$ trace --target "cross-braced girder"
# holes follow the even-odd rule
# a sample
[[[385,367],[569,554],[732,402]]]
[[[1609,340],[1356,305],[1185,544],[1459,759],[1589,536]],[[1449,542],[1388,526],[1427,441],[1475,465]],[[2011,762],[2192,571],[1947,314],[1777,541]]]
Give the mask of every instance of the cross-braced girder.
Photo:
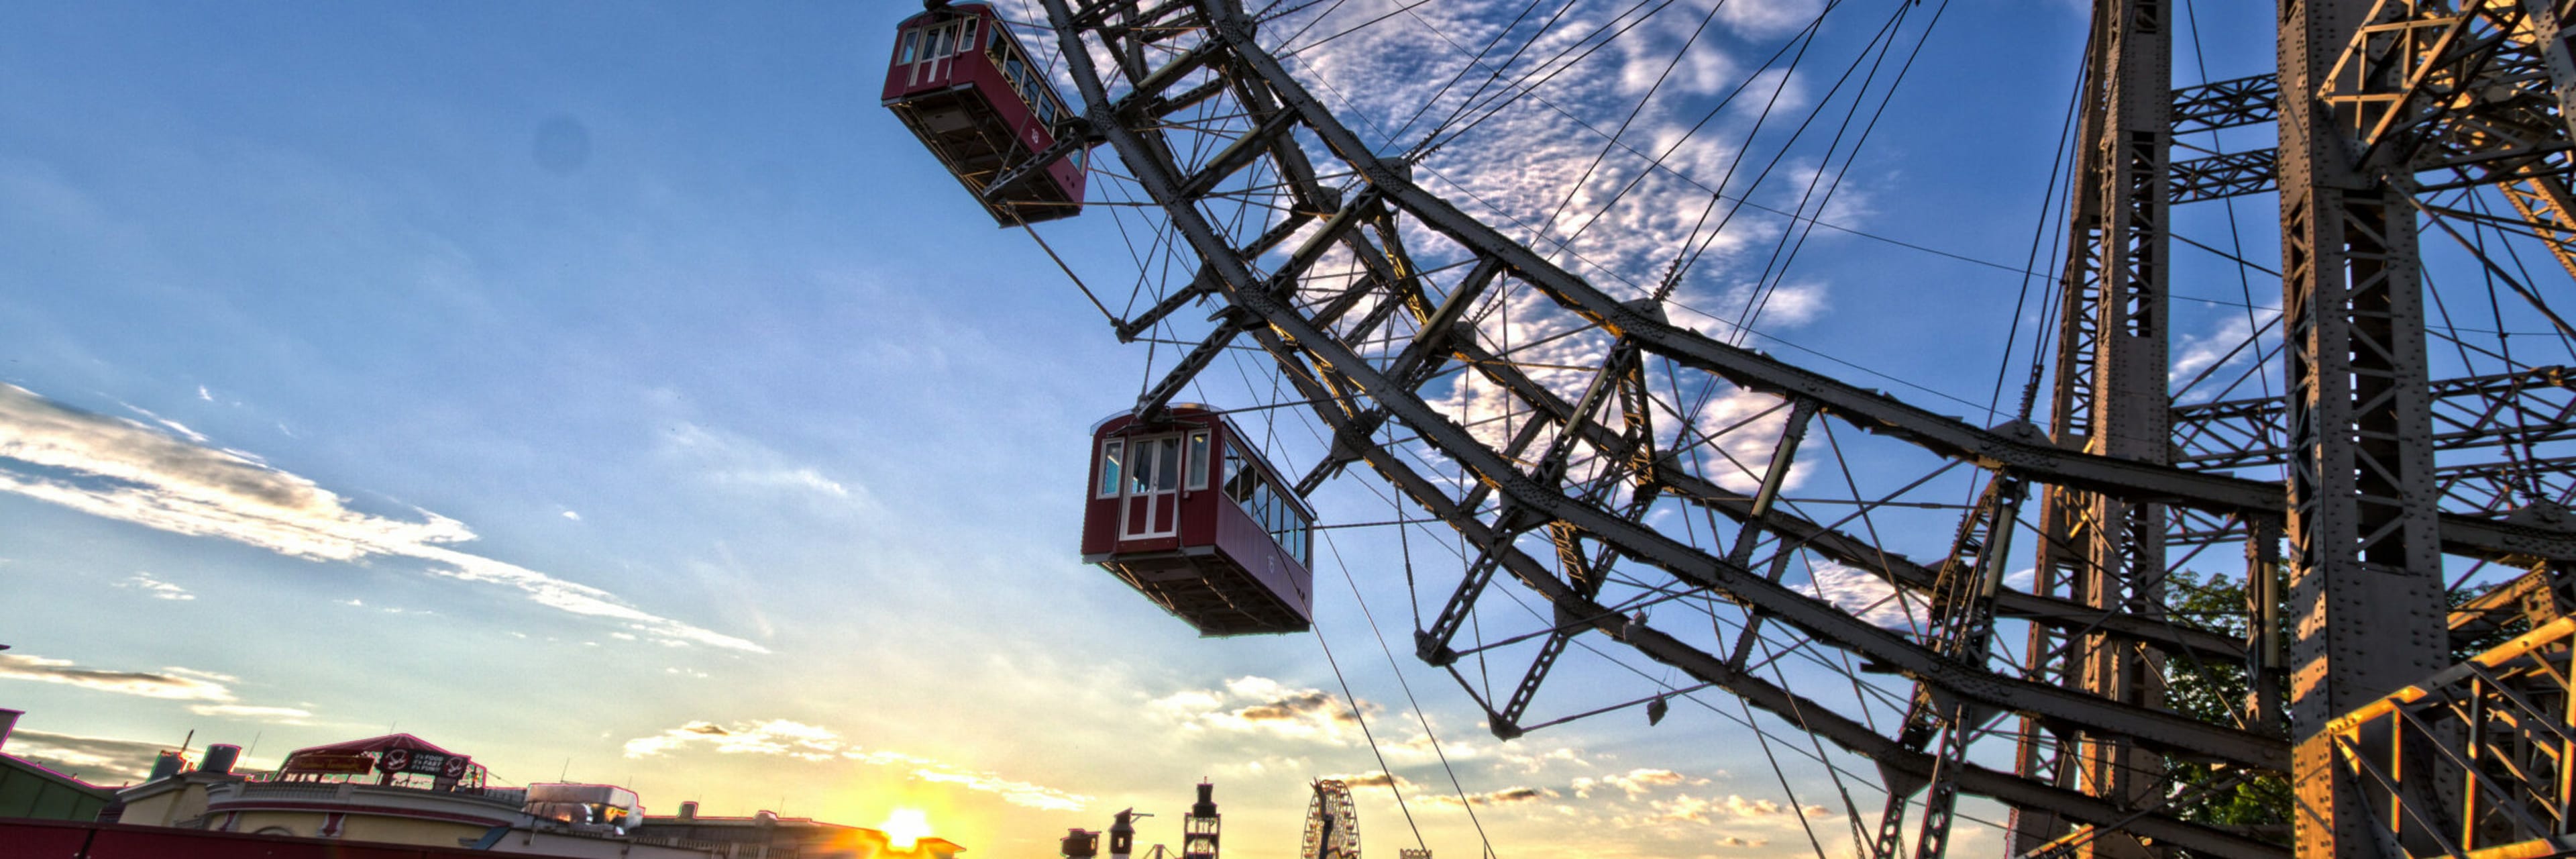
[[[1310,400],[1337,404],[1323,411],[1338,435],[1346,434],[1352,418],[1365,409],[1390,413],[1398,422],[1475,470],[1481,483],[1504,502],[1493,513],[1496,523],[1483,522],[1477,509],[1450,508],[1471,540],[1489,560],[1474,566],[1507,569],[1526,584],[1551,582],[1565,591],[1551,595],[1564,618],[1583,619],[1632,641],[1653,639],[1651,628],[1598,607],[1580,604],[1581,592],[1520,552],[1504,535],[1541,524],[1590,537],[1628,559],[1663,568],[1692,587],[1715,588],[1761,611],[1761,616],[1811,632],[1823,627],[1836,642],[1860,642],[1873,660],[1887,663],[1994,708],[2047,711],[2049,718],[2088,722],[2114,715],[2108,710],[2085,717],[2082,696],[2001,679],[2008,692],[1994,688],[1999,679],[1975,669],[1962,670],[1955,661],[1778,585],[1765,576],[1657,534],[1596,505],[1581,504],[1531,476],[1561,469],[1556,456],[1508,457],[1501,453],[1535,444],[1537,433],[1513,433],[1531,440],[1493,452],[1442,415],[1423,406],[1418,394],[1393,383],[1377,366],[1340,346],[1328,325],[1317,325],[1306,309],[1282,300],[1234,251],[1185,204],[1167,203],[1175,223],[1195,242],[1224,281],[1217,289],[1265,324],[1248,329],[1291,368],[1286,374]],[[1479,259],[1498,259],[1500,268],[1521,283],[1548,278],[1578,301],[1578,312],[1593,311],[1606,329],[1634,339],[1641,352],[1692,365],[1715,357],[1760,367],[1765,372],[1747,377],[1780,389],[1796,384],[1817,394],[1797,397],[1799,411],[1830,413],[1843,420],[1866,416],[1870,428],[1925,435],[2007,456],[2052,460],[2057,454],[2032,441],[1983,431],[1952,421],[1924,416],[1873,392],[1863,392],[1741,350],[1720,346],[1615,302],[1581,303],[1603,295],[1520,249],[1500,247]],[[2147,713],[2138,724],[2105,729],[2160,736],[2143,741],[2161,746],[2217,748],[2218,754],[2258,766],[2282,764],[2262,741],[2237,737],[2227,729]],[[1371,158],[1353,167],[1417,223],[1425,223],[1426,206],[1436,218],[1455,214],[1404,182],[1401,175]],[[1288,81],[1274,69],[1262,70],[1264,59],[1238,44],[1234,55],[1289,105],[1311,104],[1311,98],[1279,84]],[[1407,486],[1380,447],[1369,446],[1359,453],[1420,503],[1438,485],[1427,481]],[[1184,202],[1179,166],[1132,165],[1146,187],[1169,181],[1161,190]],[[1105,136],[1131,161],[1157,159],[1157,150],[1135,132],[1104,128]],[[1920,760],[1849,730],[1833,740],[1848,747],[1870,749],[1900,763]],[[1594,408],[1578,401],[1563,418],[1572,426],[1556,436],[1560,439],[1586,436]],[[1431,224],[1464,232],[1470,243],[1500,240],[1461,215]],[[1748,684],[1754,681],[1713,655],[1702,679]],[[1990,795],[1999,791],[1995,774],[1961,775],[1961,789]],[[2259,493],[2223,485],[2203,491],[2259,503]],[[1329,140],[1336,129],[1310,108],[1302,119]],[[2078,456],[2068,463],[2077,472],[2121,466]],[[1336,390],[1324,380],[1328,369],[1353,383],[1348,390]],[[1480,370],[1496,365],[1461,353],[1452,342],[1454,359],[1476,363]],[[1822,707],[1788,707],[1780,712],[1804,710],[1812,720]],[[2170,470],[2166,476],[2186,483],[2196,478]],[[1768,521],[1756,511],[1747,510],[1747,521]],[[1710,491],[1713,507],[1730,499]],[[1550,444],[1546,451],[1570,451],[1568,444]],[[1086,100],[1101,104],[1100,93],[1086,91]],[[2247,847],[2223,835],[2216,843]],[[1482,573],[1468,577],[1471,592]],[[2026,601],[2019,610],[2040,614]],[[2122,720],[2141,715],[2121,711]]]
[[[2171,203],[2313,178],[2313,155],[2260,150],[2206,192],[2176,187],[2193,168],[2166,156],[2171,135],[2304,117],[2262,76],[2172,92],[2161,2],[2104,3],[2124,28],[2105,58],[2087,140],[2051,428],[1978,427],[1723,341],[1667,318],[1659,301],[1603,289],[1418,183],[1418,163],[1381,154],[1349,129],[1264,44],[1235,2],[1047,4],[1094,135],[1109,144],[1198,265],[1119,330],[1132,337],[1202,300],[1222,303],[1209,333],[1144,396],[1147,410],[1168,401],[1229,350],[1259,348],[1330,440],[1297,489],[1303,493],[1357,463],[1459,535],[1465,573],[1418,638],[1420,656],[1450,669],[1516,644],[1531,657],[1500,695],[1461,680],[1505,737],[1524,731],[1549,675],[1593,632],[1733,694],[1933,792],[1917,848],[1936,856],[1945,842],[1948,797],[1964,791],[2082,825],[2033,828],[2035,842],[2107,853],[2174,845],[2213,855],[2280,855],[2262,840],[2175,819],[2166,759],[2216,761],[2229,773],[2290,772],[2294,762],[2263,678],[2282,678],[2268,638],[2202,627],[2166,612],[2165,577],[2213,540],[2245,544],[2252,619],[2282,600],[2250,584],[2278,563],[2264,544],[2315,545],[2320,512],[2343,497],[2203,469],[2301,465],[2328,483],[2342,472],[2321,462],[2319,400],[2438,415],[2461,446],[2511,451],[2567,437],[2568,408],[2478,378],[2408,407],[2404,372],[2364,365],[2351,392],[2312,369],[2294,399],[2173,408],[2166,393],[2165,210]],[[2439,568],[2442,552],[2524,564],[2576,558],[2576,539],[2552,523],[2489,516],[2553,457],[2415,468],[2402,425],[2354,422],[2359,468],[2360,554],[2390,568]],[[2322,267],[2347,273],[2344,323],[2316,323],[2317,306],[2290,299],[2293,338],[2346,337],[2372,356],[2405,352],[2404,308],[2412,210],[2341,187],[2330,236],[2296,244],[2284,277],[2306,285]],[[1763,630],[1786,631],[1919,685],[1920,726],[1891,732],[1759,675],[1774,659]],[[1898,443],[1943,466],[1894,491],[1851,489],[1857,512],[1832,522],[1782,495],[1791,468],[1843,456],[1834,427]],[[2387,124],[2393,153],[2542,194],[2553,143],[2495,142],[2410,114]],[[1992,489],[1959,512],[1963,536],[1942,561],[1920,564],[1888,549],[1865,517],[1953,466]],[[2250,665],[2240,722],[2220,725],[2158,710],[2159,688],[2188,661]],[[1892,630],[1783,580],[1789,562],[1823,558],[1886,582],[1898,612],[1931,628]],[[1481,605],[1507,586],[1545,599],[1539,632],[1499,642],[1465,642]],[[1533,306],[1564,317],[1553,352],[1494,339],[1489,318]],[[1775,404],[1734,426],[1714,427],[1683,391],[1723,385]],[[2014,587],[1981,554],[2023,528],[2041,535],[2034,584]],[[1274,218],[1223,224],[1214,204],[1255,185],[1286,196]],[[1986,734],[2022,737],[2016,774],[1974,764],[1965,746]],[[1647,617],[1647,606],[1704,601],[1713,629],[1687,637]],[[2481,501],[2448,510],[2402,503],[2411,481]],[[1649,515],[1679,509],[1707,516],[1709,537],[1677,536]],[[2027,625],[2021,655],[1986,653],[1996,620]],[[2516,69],[2509,49],[2484,44],[2483,69]],[[1164,122],[1194,107],[1225,122]],[[2001,712],[2021,715],[2018,732],[1990,727]]]

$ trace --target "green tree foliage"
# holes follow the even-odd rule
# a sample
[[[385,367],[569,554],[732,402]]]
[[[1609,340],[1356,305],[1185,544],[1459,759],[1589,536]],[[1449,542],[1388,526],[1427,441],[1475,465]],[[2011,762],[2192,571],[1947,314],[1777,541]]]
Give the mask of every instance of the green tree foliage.
[[[2185,821],[2228,827],[2253,827],[2247,835],[2288,845],[2293,796],[2286,776],[2271,774],[2250,779],[2224,791],[2210,792],[2174,805],[2169,811]],[[2238,724],[2245,707],[2246,665],[2235,661],[2208,662],[2169,657],[2165,673],[2169,680],[2164,704],[2178,713],[2216,724]],[[2170,605],[2179,620],[2242,638],[2248,629],[2244,583],[2214,573],[2202,581],[2193,581],[2188,572],[2179,572],[2168,583]],[[2181,792],[2221,779],[2219,772],[2208,764],[2168,757],[2166,762],[2174,791]]]
[[[2232,790],[2207,794],[2169,808],[2180,820],[2231,827],[2255,827],[2246,834],[2287,845],[2294,799],[2286,777],[2268,774],[2235,786]],[[2165,705],[2179,713],[2216,724],[2238,724],[2237,715],[2244,712],[2245,666],[2239,662],[2197,662],[2169,657]],[[2247,630],[2245,590],[2242,581],[2215,574],[2195,582],[2188,573],[2178,573],[2169,583],[2169,595],[2176,619],[2242,638]],[[2530,623],[2517,617],[2472,640],[2454,641],[2452,660],[2458,662],[2530,630]],[[2177,794],[2218,778],[2217,770],[2209,765],[2176,758],[2166,758]],[[2449,592],[2449,605],[2456,607],[2477,595],[2483,589],[2465,588]]]

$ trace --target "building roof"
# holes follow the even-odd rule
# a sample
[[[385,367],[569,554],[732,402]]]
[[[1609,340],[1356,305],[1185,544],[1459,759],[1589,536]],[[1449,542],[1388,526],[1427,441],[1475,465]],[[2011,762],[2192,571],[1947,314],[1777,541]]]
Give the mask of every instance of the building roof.
[[[50,768],[31,760],[0,752],[0,765],[68,786],[92,791],[113,792],[113,786],[92,785],[74,776]]]
[[[636,832],[648,835],[673,833],[678,831],[712,829],[726,834],[699,832],[693,834],[701,838],[732,838],[738,829],[745,834],[765,830],[776,831],[801,839],[859,837],[883,844],[887,837],[882,831],[869,827],[826,822],[807,817],[759,816],[680,816],[645,815]],[[934,855],[966,852],[966,848],[937,836],[924,836],[917,839],[916,853],[903,853],[898,855]]]
[[[772,816],[764,823],[760,816],[717,816],[699,815],[687,817],[668,815],[648,815],[644,817],[645,824],[658,825],[738,826],[745,827],[769,825],[799,827],[808,826],[838,829],[867,829],[863,827],[819,821],[807,817]]]
[[[70,820],[91,820],[114,798],[114,789],[89,784],[31,761],[0,753],[0,817]]]
[[[399,749],[414,752],[427,752],[452,756],[456,754],[407,733],[399,733],[294,750],[290,756],[309,753],[328,754],[353,754],[379,752]]]

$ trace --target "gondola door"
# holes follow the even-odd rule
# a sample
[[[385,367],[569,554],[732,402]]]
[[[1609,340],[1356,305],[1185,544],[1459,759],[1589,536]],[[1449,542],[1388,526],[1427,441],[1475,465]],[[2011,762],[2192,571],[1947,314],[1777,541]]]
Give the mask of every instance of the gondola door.
[[[1128,451],[1128,477],[1122,488],[1120,537],[1122,541],[1167,538],[1177,533],[1179,491],[1182,477],[1182,437],[1177,435],[1132,437],[1126,440]]]

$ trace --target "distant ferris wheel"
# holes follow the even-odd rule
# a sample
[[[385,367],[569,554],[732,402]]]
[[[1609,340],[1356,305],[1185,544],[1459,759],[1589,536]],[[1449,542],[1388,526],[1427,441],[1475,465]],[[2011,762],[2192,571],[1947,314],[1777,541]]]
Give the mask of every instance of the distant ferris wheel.
[[[2204,856],[2327,856],[2363,848],[2349,828],[2372,812],[2357,753],[2291,755],[2334,718],[2511,633],[2575,611],[2576,332],[2539,297],[2576,273],[2576,146],[2559,93],[2576,94],[2576,63],[2553,37],[2570,3],[2307,0],[2284,7],[2279,73],[2177,87],[2178,3],[2096,0],[2092,49],[2068,102],[2066,162],[2027,262],[1969,261],[2030,276],[1985,403],[1768,336],[1808,239],[1849,233],[1827,208],[1946,4],[1829,1],[1739,88],[1798,76],[1797,57],[1848,58],[1844,80],[1802,106],[1807,123],[1727,113],[1734,165],[1624,133],[1664,84],[1594,74],[1582,59],[1623,36],[1691,49],[1686,24],[1537,0],[1478,49],[1429,10],[1336,14],[1343,2],[1006,0],[1028,23],[967,3],[984,26],[929,16],[898,50],[890,100],[920,86],[952,99],[959,68],[1003,70],[974,84],[1021,111],[922,107],[916,128],[1006,226],[1105,207],[1128,251],[1126,307],[1092,294],[1121,337],[1159,350],[1120,437],[1094,441],[1103,559],[1162,553],[1113,570],[1209,635],[1302,629],[1330,533],[1298,502],[1343,473],[1373,472],[1389,525],[1412,533],[1403,576],[1434,546],[1450,572],[1416,595],[1416,655],[1457,678],[1499,738],[1632,706],[1657,723],[1675,703],[1748,728],[1774,766],[1809,773],[1780,785],[1819,855],[1840,832],[1868,856],[1943,856],[1954,817],[1999,830],[2015,854],[2174,848]],[[1222,589],[1190,541],[1227,531],[1184,506],[1215,488],[1205,507],[1285,554]],[[2280,195],[2281,270],[2183,236],[2236,234],[2238,196]],[[1051,31],[1079,102],[1065,105],[1001,25]],[[2292,781],[2335,827],[2227,812],[2234,797],[2286,796]],[[1629,684],[1605,706],[1541,695],[1551,673]],[[1242,434],[1180,396],[1242,380]],[[1333,782],[1318,782],[1305,856],[1331,853]],[[1896,271],[1929,323],[1966,293]],[[2224,283],[2173,275],[2185,243],[2226,261]],[[2223,304],[2242,329],[2195,338],[2175,320]],[[1967,335],[1927,324],[1923,356],[1955,352]],[[1708,274],[1741,252],[1741,302]],[[2277,149],[2219,132],[2277,124]],[[2459,36],[2390,41],[2393,22]],[[1593,132],[1576,146],[1540,137],[1552,128]],[[1591,161],[1569,185],[1541,171]],[[1238,465],[1220,441],[1258,441]],[[1748,345],[1806,352],[1796,364]]]
[[[1309,805],[1300,854],[1301,859],[1360,859],[1361,849],[1356,810],[1346,784],[1338,780],[1319,780],[1312,785],[1314,793]]]

